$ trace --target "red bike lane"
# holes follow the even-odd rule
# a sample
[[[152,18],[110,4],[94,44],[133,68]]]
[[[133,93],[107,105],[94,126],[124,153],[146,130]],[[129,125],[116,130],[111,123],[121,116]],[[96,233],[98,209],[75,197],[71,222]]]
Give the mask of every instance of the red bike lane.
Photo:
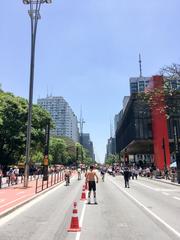
[[[64,174],[60,176],[55,175],[51,175],[53,176],[49,178],[48,183],[47,182],[43,182],[42,179],[36,180],[29,181],[28,185],[28,189],[23,186],[23,183],[6,188],[0,189],[0,217],[1,217],[7,214],[15,209],[19,206],[20,206],[34,198],[40,194],[53,188],[59,184],[63,183],[64,181]],[[75,174],[76,175],[73,171],[72,178]],[[37,189],[37,194],[36,192]]]
[[[28,188],[24,188],[23,185],[24,184],[16,185],[6,188],[2,189],[0,189],[0,216],[4,214],[7,211],[17,206],[18,204],[22,203],[27,200],[32,198],[35,194],[36,180],[29,182],[29,184]]]

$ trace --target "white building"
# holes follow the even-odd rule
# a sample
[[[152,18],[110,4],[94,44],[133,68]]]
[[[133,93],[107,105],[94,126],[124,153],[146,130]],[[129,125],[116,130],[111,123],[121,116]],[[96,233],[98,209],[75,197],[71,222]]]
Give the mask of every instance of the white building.
[[[130,94],[134,93],[143,92],[144,92],[145,88],[148,87],[149,83],[151,79],[151,77],[132,77],[129,79],[130,85]]]
[[[51,129],[51,135],[58,136],[66,136],[72,139],[77,142],[79,142],[79,136],[78,121],[76,116],[69,105],[64,99],[63,97],[54,97],[50,96],[45,98],[39,99],[37,101],[38,105],[45,109],[50,113],[53,120],[55,124],[55,129]]]

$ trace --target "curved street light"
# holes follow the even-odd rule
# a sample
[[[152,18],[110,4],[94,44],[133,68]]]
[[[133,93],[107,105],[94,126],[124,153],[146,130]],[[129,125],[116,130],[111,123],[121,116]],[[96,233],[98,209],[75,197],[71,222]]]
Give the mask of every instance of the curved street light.
[[[23,0],[23,3],[29,5],[30,7],[28,13],[30,17],[31,23],[31,51],[30,70],[30,76],[29,91],[29,95],[28,114],[27,130],[26,147],[26,157],[25,164],[24,183],[24,187],[28,187],[29,164],[30,160],[30,156],[31,138],[31,131],[32,113],[33,93],[34,72],[35,54],[35,50],[36,36],[38,20],[41,18],[40,13],[41,4],[46,3],[48,4],[52,2],[52,0]]]

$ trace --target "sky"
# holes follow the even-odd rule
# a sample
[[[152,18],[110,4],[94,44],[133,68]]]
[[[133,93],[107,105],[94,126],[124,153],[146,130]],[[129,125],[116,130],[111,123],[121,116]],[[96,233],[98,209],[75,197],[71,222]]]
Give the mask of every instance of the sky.
[[[93,142],[97,161],[103,163],[106,150],[107,140],[110,136],[110,122],[114,123],[114,117],[122,108],[123,97],[129,95],[129,77],[139,77],[138,56],[141,52],[143,76],[151,76],[159,73],[159,68],[172,63],[180,63],[180,39],[179,16],[180,0],[67,0],[53,0],[52,4],[43,4],[41,11],[41,19],[38,24],[35,70],[34,91],[33,102],[37,103],[37,98],[42,98],[51,94],[55,96],[63,96],[78,117],[82,106],[83,117],[86,122],[84,126],[84,132],[89,132]],[[0,29],[0,82],[4,91],[12,92],[17,96],[28,98],[29,90],[30,39],[30,19],[27,12],[29,6],[23,4],[21,0],[1,0]]]

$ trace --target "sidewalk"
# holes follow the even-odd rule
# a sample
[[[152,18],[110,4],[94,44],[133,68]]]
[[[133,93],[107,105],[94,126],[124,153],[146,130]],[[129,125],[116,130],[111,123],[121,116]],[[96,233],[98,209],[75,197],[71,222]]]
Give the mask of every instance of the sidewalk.
[[[4,216],[23,205],[42,194],[63,183],[64,182],[64,178],[62,178],[59,182],[55,182],[52,186],[50,183],[50,178],[49,181],[49,187],[47,188],[46,186],[47,182],[45,182],[44,188],[42,192],[42,188],[41,181],[39,183],[38,190],[39,188],[38,193],[35,193],[36,187],[36,180],[30,181],[28,184],[28,188],[24,188],[23,183],[21,184],[11,186],[7,188],[0,189],[0,218]]]
[[[10,212],[18,206],[18,205],[23,203],[29,200],[30,199],[32,199],[35,194],[35,191],[36,181],[31,181],[33,182],[29,182],[29,187],[24,189],[23,184],[15,185],[7,188],[1,189],[0,190],[0,217],[1,217]]]

